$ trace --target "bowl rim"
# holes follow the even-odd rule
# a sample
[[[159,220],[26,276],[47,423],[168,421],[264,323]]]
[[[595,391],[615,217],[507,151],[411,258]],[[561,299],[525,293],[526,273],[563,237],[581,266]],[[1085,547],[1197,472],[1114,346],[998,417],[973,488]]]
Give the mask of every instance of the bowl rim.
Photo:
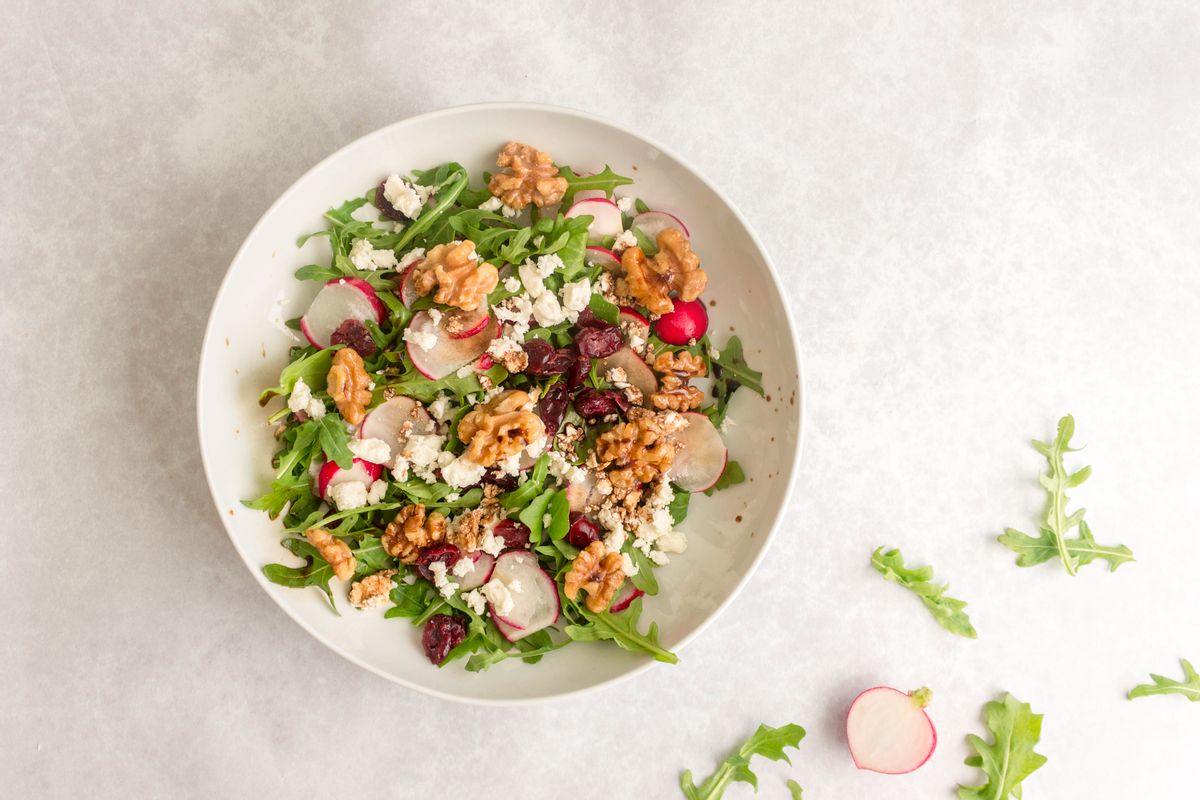
[[[508,101],[459,104],[407,117],[362,135],[340,147],[300,175],[259,217],[234,255],[213,298],[200,349],[196,390],[196,418],[200,455],[205,477],[217,514],[236,552],[261,588],[283,612],[312,637],[344,659],[384,679],[425,695],[463,704],[498,707],[526,706],[564,700],[608,688],[648,671],[660,662],[651,658],[621,674],[587,686],[537,697],[521,698],[480,698],[464,696],[424,686],[367,663],[311,627],[272,591],[260,569],[256,569],[236,537],[217,495],[204,439],[204,379],[210,346],[215,337],[215,311],[230,288],[233,268],[268,217],[312,175],[348,151],[371,139],[382,137],[395,130],[432,119],[485,109],[519,112],[539,112],[568,116],[615,129],[647,144],[678,163],[719,198],[745,230],[765,263],[776,293],[783,299],[784,317],[794,353],[797,384],[797,443],[787,471],[785,493],[771,520],[761,549],[729,594],[674,646],[677,654],[700,635],[739,596],[768,553],[794,492],[803,447],[807,402],[800,346],[792,311],[777,270],[760,237],[731,199],[696,167],[672,149],[620,123],[578,109],[550,104]]]

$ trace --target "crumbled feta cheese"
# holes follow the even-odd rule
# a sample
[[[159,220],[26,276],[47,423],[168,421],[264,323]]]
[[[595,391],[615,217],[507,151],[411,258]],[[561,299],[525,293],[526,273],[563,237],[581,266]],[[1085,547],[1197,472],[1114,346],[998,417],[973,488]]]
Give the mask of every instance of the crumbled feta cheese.
[[[394,478],[398,481],[406,481],[409,475],[410,463],[402,454],[397,454],[390,467]]]
[[[661,551],[671,553],[683,553],[687,547],[687,541],[686,534],[680,531],[673,530],[659,536],[655,542],[655,547]]]
[[[622,573],[628,577],[635,576],[638,572],[638,568],[628,553],[621,553],[622,563]]]
[[[442,479],[452,487],[464,488],[479,482],[487,469],[463,455],[442,467]]]
[[[633,197],[622,197],[616,199],[616,204],[622,213],[628,215],[632,213],[635,205]]]
[[[485,532],[479,548],[484,552],[494,557],[499,556],[506,546],[505,540],[501,537],[496,537],[491,529]]]
[[[324,402],[312,396],[311,389],[305,383],[301,377],[296,382],[288,399],[288,408],[294,413],[306,413],[311,419],[322,419],[326,413],[326,408]]]
[[[427,408],[428,413],[439,422],[447,422],[454,416],[456,409],[447,395],[442,394],[437,397]]]
[[[520,473],[522,457],[520,451],[497,462],[496,467],[503,475],[516,476]]]
[[[380,250],[374,248],[368,240],[361,238],[354,240],[349,256],[350,260],[356,268],[365,271],[373,271],[387,269],[394,269],[399,265],[394,252],[388,249]]]
[[[648,557],[652,563],[653,563],[657,566],[663,566],[669,563],[670,559],[666,554],[660,551],[655,550],[648,553]]]
[[[507,586],[511,593],[515,594],[519,594],[523,591],[521,583],[518,579],[514,578],[507,582]]]
[[[340,483],[328,489],[328,498],[339,511],[351,510],[367,505],[368,499],[367,487],[359,481],[352,480]]]
[[[482,586],[482,592],[496,613],[501,616],[508,614],[512,611],[514,603],[508,586],[497,578],[494,578]]]
[[[536,458],[544,451],[549,441],[548,437],[544,435],[529,443],[526,447],[524,452],[531,458]],[[531,411],[533,408],[524,408],[523,410]],[[531,406],[533,404],[526,404]]]
[[[730,417],[727,414],[723,419],[719,427],[719,431],[723,434],[728,433],[729,428],[737,425],[737,423]]]
[[[402,455],[414,465],[420,467],[429,466],[437,461],[445,444],[445,437],[435,434],[409,434],[403,446]]]
[[[367,492],[366,500],[368,505],[374,505],[380,503],[383,499],[388,485],[386,481],[381,479],[373,481]]]
[[[605,374],[606,380],[618,388],[623,388],[629,385],[628,380],[628,376],[625,370],[619,366],[609,369]]]
[[[395,209],[408,218],[415,219],[420,215],[422,207],[432,192],[432,187],[426,187],[412,184],[393,173],[384,183],[384,197]]]
[[[720,355],[720,351],[714,347],[709,347],[710,356],[711,360],[715,361],[719,359]]]
[[[438,344],[438,337],[434,332],[409,326],[404,330],[403,339],[408,342],[410,342],[427,352],[433,349]]]
[[[482,616],[486,609],[486,598],[479,589],[475,589],[461,596],[467,606],[476,614]]]
[[[443,316],[443,312],[436,308],[430,308],[427,312],[429,316],[429,319],[433,326],[438,326],[442,322]]]
[[[550,327],[563,322],[566,318],[556,296],[550,292],[545,292],[540,296],[533,303],[533,315],[540,325],[544,327]]]
[[[349,449],[354,456],[376,464],[385,464],[391,460],[391,447],[384,441],[377,438],[368,438],[364,439],[350,438],[348,445]]]
[[[557,254],[541,255],[537,261],[537,272],[542,278],[546,278],[553,274],[556,270],[563,269],[565,265],[561,258]]]
[[[529,331],[529,320],[533,313],[531,300],[526,295],[515,295],[493,308],[493,312],[501,322],[509,323],[504,335],[521,339]]]
[[[582,279],[564,284],[561,294],[563,307],[569,312],[574,312],[575,316],[587,307],[592,295],[591,281],[585,276]]]
[[[628,343],[630,348],[639,353],[646,344],[646,339],[640,335],[635,333],[630,333],[628,337]]]
[[[542,296],[547,291],[544,282],[544,276],[541,275],[536,264],[531,260],[527,260],[518,267],[518,274],[523,285],[529,296],[536,299]]]
[[[471,362],[458,369],[455,374],[460,378],[466,378],[475,372],[475,362]]]
[[[475,568],[475,564],[474,560],[468,557],[462,557],[454,564],[452,570],[454,575],[459,578],[463,578],[472,573]]]
[[[445,563],[441,561],[433,561],[428,567],[433,576],[433,583],[435,587],[442,596],[448,598],[453,595],[457,587],[455,583],[449,580],[447,576],[447,568]]]
[[[561,453],[556,451],[547,452],[549,474],[572,484],[581,483],[586,479],[586,470],[569,463]]]
[[[455,502],[459,500],[461,496],[461,494],[457,492],[453,492],[446,495],[444,499],[446,502],[451,503]]]
[[[612,249],[615,253],[631,247],[637,246],[638,242],[636,236],[632,231],[626,230],[615,238]]]
[[[516,218],[521,213],[520,210],[509,206],[506,204],[501,205],[501,212],[504,217],[510,219]]]
[[[610,551],[619,552],[627,540],[628,534],[622,529],[618,528],[617,530],[610,531],[604,538],[605,547]]]
[[[506,291],[514,294],[520,292],[522,287],[522,282],[517,276],[509,276],[504,279],[503,284],[504,288]]]
[[[552,524],[553,518],[551,514],[548,513],[543,515],[542,523],[544,528],[548,528]]]
[[[424,259],[426,252],[424,248],[417,247],[407,252],[400,260],[397,266],[397,270],[401,271],[414,264]]]
[[[416,582],[417,576],[413,573],[409,572],[404,575],[402,579],[402,582],[407,585],[412,585]]]
[[[501,199],[496,196],[491,196],[477,207],[478,209],[490,212],[494,212],[499,210],[503,204]]]

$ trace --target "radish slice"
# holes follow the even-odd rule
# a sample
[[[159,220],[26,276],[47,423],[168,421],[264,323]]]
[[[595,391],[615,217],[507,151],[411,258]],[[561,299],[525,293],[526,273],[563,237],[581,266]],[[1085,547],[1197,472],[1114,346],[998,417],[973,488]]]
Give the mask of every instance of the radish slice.
[[[436,426],[424,407],[409,397],[397,396],[386,401],[369,412],[361,424],[357,436],[361,439],[375,438],[383,441],[394,448],[399,442],[405,423],[412,421],[411,433],[424,435],[432,433],[436,430]]]
[[[643,404],[649,403],[650,395],[657,391],[658,385],[652,370],[633,350],[626,346],[600,361],[602,375],[612,368],[620,368],[624,370],[630,384],[641,390],[643,397]]]
[[[369,462],[359,458],[354,458],[350,469],[342,469],[333,461],[326,462],[321,468],[317,478],[318,493],[322,499],[328,499],[328,491],[339,484],[357,480],[368,487],[380,476],[382,469],[380,465]]]
[[[557,588],[553,580],[539,565],[534,554],[522,551],[508,551],[498,557],[490,580],[498,580],[508,586],[513,602],[512,608],[503,616],[496,613],[494,608],[489,609],[497,623],[503,622],[513,630],[504,634],[513,642],[547,627],[557,621],[560,608]],[[513,590],[514,583],[519,586],[519,590]]]
[[[400,298],[402,303],[406,308],[410,308],[421,296],[417,291],[415,287],[415,267],[422,262],[418,261],[405,269],[400,281]]]
[[[581,481],[568,483],[564,491],[568,501],[570,511],[582,512],[587,504],[591,495],[594,490],[595,482],[591,472],[585,472],[585,477]]]
[[[598,246],[590,245],[586,247],[584,257],[585,263],[591,266],[598,265],[606,269],[617,269],[620,265],[620,258],[611,250]]]
[[[668,344],[683,346],[700,339],[706,333],[709,321],[706,309],[702,300],[685,301],[673,299],[673,311],[662,316],[654,323],[654,330],[657,336]]]
[[[651,323],[642,315],[634,309],[623,305],[620,309],[619,318],[620,322],[626,322],[635,323],[644,326],[648,329]]]
[[[609,609],[610,613],[616,614],[624,611],[631,605],[633,601],[645,594],[642,590],[636,588],[631,581],[626,580],[622,585],[615,596]]]
[[[328,347],[332,335],[343,322],[352,319],[360,321],[370,320],[381,325],[387,317],[385,307],[372,288],[366,281],[356,278],[331,279],[318,293],[300,323],[301,330],[310,343],[320,349]]]
[[[905,774],[915,770],[927,762],[936,748],[937,736],[934,726],[924,709],[931,697],[930,690],[923,688],[908,694],[886,687],[876,687],[862,692],[853,702],[847,715],[846,728],[847,741],[856,767],[885,774]]]
[[[587,199],[575,202],[565,214],[565,218],[573,218],[584,215],[592,216],[593,220],[588,228],[589,239],[596,240],[619,235],[623,230],[621,212],[615,203],[606,199]]]
[[[575,193],[574,198],[576,202],[593,199],[608,199],[607,193],[602,190],[582,190]]]
[[[445,320],[435,325],[427,311],[421,311],[414,315],[409,327],[417,331],[434,333],[437,341],[429,351],[412,342],[407,342],[408,353],[418,371],[431,380],[438,380],[456,372],[459,368],[476,361],[485,353],[491,341],[499,335],[500,329],[495,320],[482,331],[468,338],[454,339],[444,330]]]
[[[668,479],[682,489],[689,492],[705,491],[713,486],[723,473],[728,457],[728,451],[718,431],[706,415],[695,412],[686,412],[683,416],[688,420],[688,425],[673,436],[678,447],[673,463],[667,474]]]
[[[473,312],[461,312],[464,314],[463,329],[456,333],[448,334],[454,339],[466,339],[481,333],[488,325],[491,320],[490,311],[486,305],[481,305],[480,308]]]
[[[517,641],[527,635],[524,631],[508,624],[498,617],[492,616],[493,622],[506,640],[513,642]]]
[[[661,211],[650,211],[638,215],[633,218],[631,227],[641,230],[650,240],[656,240],[659,233],[665,230],[673,228],[680,230],[684,235],[690,239],[690,234],[687,228],[679,218],[669,213]]]
[[[474,570],[461,579],[457,579],[459,590],[463,592],[478,588],[491,579],[494,569],[496,559],[492,556],[481,551],[477,551],[466,556],[473,559],[475,564]]]

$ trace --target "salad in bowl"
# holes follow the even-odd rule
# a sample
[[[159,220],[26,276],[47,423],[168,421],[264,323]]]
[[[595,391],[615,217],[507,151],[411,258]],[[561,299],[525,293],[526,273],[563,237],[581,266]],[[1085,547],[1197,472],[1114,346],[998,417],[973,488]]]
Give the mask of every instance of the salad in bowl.
[[[436,666],[460,660],[473,672],[515,657],[531,664],[576,641],[602,641],[670,663],[676,656],[660,644],[656,626],[640,623],[642,597],[659,593],[656,570],[687,561],[688,537],[682,529],[692,493],[713,493],[747,479],[741,465],[729,459],[723,437],[729,400],[740,387],[763,395],[762,375],[747,364],[736,335],[715,341],[704,300],[708,277],[683,221],[637,196],[634,181],[610,170],[577,172],[527,143],[509,142],[498,153],[495,172],[475,179],[455,161],[390,176],[326,213],[327,227],[308,236],[326,238],[332,255],[327,263],[304,265],[294,275],[313,286],[313,298],[304,315],[286,323],[298,337],[277,385],[262,392],[261,405],[281,396],[285,405],[269,416],[277,443],[271,484],[244,504],[283,521],[283,546],[302,561],[301,565],[267,564],[262,572],[273,584],[321,591],[332,610],[386,608],[384,616],[420,625],[423,653]]]

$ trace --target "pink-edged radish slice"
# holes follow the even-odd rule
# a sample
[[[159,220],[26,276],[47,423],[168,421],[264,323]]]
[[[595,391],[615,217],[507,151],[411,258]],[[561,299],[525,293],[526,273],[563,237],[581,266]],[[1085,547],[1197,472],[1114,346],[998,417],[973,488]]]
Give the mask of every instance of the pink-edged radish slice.
[[[620,259],[612,250],[600,246],[590,245],[585,248],[584,259],[586,263],[591,266],[598,265],[607,270],[615,269],[620,266]]]
[[[464,577],[457,579],[459,590],[463,592],[477,589],[491,579],[494,569],[496,559],[489,554],[480,551],[476,551],[465,556],[474,560],[474,569]]]
[[[602,190],[583,190],[576,192],[573,199],[576,202],[593,199],[609,199],[607,193]]]
[[[415,267],[422,262],[418,261],[406,268],[403,273],[400,280],[400,298],[402,303],[406,308],[410,308],[421,296],[417,291],[415,287]]]
[[[518,641],[526,635],[522,630],[509,625],[499,618],[492,615],[493,622],[507,641],[512,642]]]
[[[633,585],[631,581],[626,580],[618,590],[610,606],[609,611],[614,614],[620,613],[627,609],[637,598],[644,596],[644,592]]]
[[[641,314],[631,307],[625,306],[621,306],[619,314],[619,321],[624,322],[633,323],[644,326],[648,329],[651,323]]]
[[[454,339],[444,329],[445,319],[439,324],[435,324],[427,311],[421,311],[414,315],[408,326],[418,332],[433,334],[436,340],[432,348],[428,350],[411,341],[407,342],[407,351],[417,370],[431,380],[439,380],[455,372],[462,367],[476,361],[485,354],[490,342],[499,335],[499,326],[494,320],[482,331],[465,339]]]
[[[411,433],[423,435],[433,433],[436,427],[432,419],[423,406],[410,398],[398,395],[386,401],[369,412],[361,424],[357,436],[361,439],[375,438],[383,441],[391,447],[396,447],[406,423],[412,422]]]
[[[515,630],[505,634],[512,642],[555,624],[560,612],[558,591],[553,579],[540,567],[536,558],[531,552],[513,550],[503,553],[498,557],[490,580],[498,580],[507,586],[513,602],[512,607],[505,615],[497,614],[495,608],[490,608],[493,618]]]
[[[595,482],[591,472],[585,472],[583,479],[577,482],[569,482],[564,491],[568,501],[570,511],[582,512],[587,505],[595,487]]]
[[[490,309],[485,304],[473,312],[457,312],[462,314],[461,330],[449,334],[452,339],[466,339],[481,333],[491,321]]]
[[[846,719],[846,734],[851,754],[857,768],[887,774],[905,774],[916,770],[928,761],[936,748],[937,738],[935,727],[924,709],[931,698],[930,690],[923,688],[907,694],[889,687],[876,687],[862,692],[852,703]]]
[[[673,228],[680,230],[684,235],[690,239],[690,234],[687,228],[679,218],[667,212],[659,211],[650,211],[635,216],[632,221],[631,227],[639,230],[651,240],[656,242],[658,234],[665,230]]]
[[[705,335],[709,322],[706,309],[702,300],[685,301],[673,299],[673,310],[659,318],[654,324],[654,331],[658,337],[668,344],[683,346],[698,340]]]
[[[678,447],[673,463],[667,474],[668,479],[682,489],[689,492],[705,491],[715,484],[725,469],[728,452],[719,432],[706,415],[696,412],[687,412],[683,415],[689,424],[672,436]]]
[[[609,199],[588,199],[576,202],[568,209],[564,216],[569,219],[589,214],[593,219],[588,228],[589,239],[596,240],[619,235],[623,230],[623,226],[621,213],[617,205]]]
[[[352,481],[360,482],[369,488],[372,483],[379,478],[382,471],[382,466],[355,457],[350,469],[341,469],[334,461],[328,461],[322,466],[317,476],[318,493],[322,499],[328,499],[329,490],[340,484]]]
[[[657,380],[649,366],[630,348],[626,346],[600,361],[601,374],[605,374],[608,370],[619,368],[625,371],[627,381],[641,391],[643,396],[643,404],[648,404],[650,396],[658,389]]]
[[[369,320],[381,325],[386,318],[386,309],[373,288],[365,281],[358,278],[344,278],[329,280],[315,298],[300,322],[301,331],[311,344],[321,349],[328,347],[332,335],[343,322],[351,319],[361,321]]]

